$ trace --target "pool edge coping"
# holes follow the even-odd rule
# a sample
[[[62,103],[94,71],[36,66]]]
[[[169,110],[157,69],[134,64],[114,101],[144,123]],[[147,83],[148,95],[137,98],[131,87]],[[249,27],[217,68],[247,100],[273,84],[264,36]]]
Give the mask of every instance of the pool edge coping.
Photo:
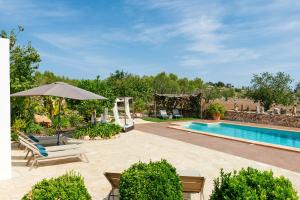
[[[187,122],[183,123],[171,123],[171,125],[167,128],[175,129],[183,131],[189,132],[206,135],[206,136],[210,136],[224,139],[236,141],[245,143],[257,145],[274,148],[277,149],[290,151],[300,153],[300,148],[289,147],[281,145],[277,145],[264,142],[261,142],[250,140],[238,138],[228,136],[220,135],[212,133],[205,132],[194,130],[188,129],[184,127],[183,127]],[[225,122],[218,122],[214,122],[206,123],[206,124],[217,123],[226,123]],[[268,128],[271,129],[276,129],[274,128]],[[262,127],[256,126],[259,127],[260,128],[264,128]],[[205,124],[205,122],[200,122],[203,123]],[[278,129],[276,130],[280,130],[282,129]],[[257,127],[255,126],[253,126],[253,127]],[[191,120],[190,122],[192,122]],[[229,122],[228,124],[230,124]],[[232,124],[234,124],[233,122]]]

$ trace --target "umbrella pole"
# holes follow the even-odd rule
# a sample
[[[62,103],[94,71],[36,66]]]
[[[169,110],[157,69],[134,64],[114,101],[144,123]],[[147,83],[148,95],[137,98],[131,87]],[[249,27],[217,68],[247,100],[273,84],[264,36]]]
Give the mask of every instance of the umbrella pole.
[[[61,106],[63,98],[60,98],[59,101],[59,107],[58,120],[57,135],[57,145],[60,145],[60,141],[61,127],[61,108],[62,104]]]

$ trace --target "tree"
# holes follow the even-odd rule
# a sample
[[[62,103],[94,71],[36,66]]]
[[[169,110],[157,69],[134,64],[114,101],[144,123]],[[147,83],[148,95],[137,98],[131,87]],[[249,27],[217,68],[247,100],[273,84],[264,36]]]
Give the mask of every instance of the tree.
[[[135,75],[121,71],[117,71],[109,76],[106,80],[108,85],[112,88],[113,92],[115,95],[115,97],[122,97],[127,96],[132,97],[136,99],[142,99],[145,101],[149,99],[152,94],[152,92],[149,80],[147,78],[138,76],[139,75]]]
[[[129,97],[133,97],[134,107],[136,109],[139,111],[143,111],[147,106],[147,104],[152,98],[153,93],[151,85],[152,83],[152,78],[146,76],[142,77],[121,71],[117,70],[116,72],[112,74],[105,80],[107,84],[111,89],[113,94],[111,98],[114,103],[116,97],[122,97],[126,96]]]
[[[299,81],[296,85],[295,90],[295,99],[298,104],[300,101],[300,83]]]
[[[222,90],[221,94],[225,99],[225,101],[227,101],[229,97],[230,98],[235,96],[235,92],[233,88],[227,88],[223,90]]]
[[[212,101],[221,97],[221,95],[220,88],[209,85],[205,85],[201,91],[202,95],[202,99],[205,101],[201,101],[201,104],[200,117],[203,118],[203,114],[204,106],[208,104]]]
[[[179,85],[180,89],[180,93],[183,94],[194,94],[199,92],[199,90],[203,89],[204,85],[203,80],[199,78],[196,78],[192,80],[190,80],[187,78],[182,78],[177,81]]]
[[[171,74],[170,76],[164,72],[163,72],[156,75],[153,80],[153,88],[156,93],[164,94],[168,93],[172,93],[175,94],[180,92],[180,87],[177,81],[177,76],[174,76],[174,74]]]
[[[219,87],[225,87],[225,84],[222,82],[220,81],[214,84],[216,85],[214,86]]]
[[[233,88],[234,86],[232,84],[228,83],[224,86],[228,88]]]
[[[295,90],[296,94],[298,92],[300,92],[300,83],[299,81],[296,85]]]
[[[232,87],[232,85],[230,84],[226,84],[223,82],[219,81],[215,83],[212,82],[208,82],[206,83],[207,85],[221,88],[226,87]]]
[[[37,69],[41,60],[39,54],[35,48],[31,46],[31,43],[29,42],[25,45],[22,46],[17,44],[17,35],[23,31],[25,31],[23,27],[19,26],[17,32],[14,30],[11,31],[9,35],[6,31],[2,31],[0,37],[10,39],[10,89],[11,93],[22,91],[34,87],[35,81],[34,76],[33,76]],[[31,113],[32,109],[28,107],[30,104],[28,99],[22,98],[13,98],[11,103],[12,107],[12,117],[13,121],[15,117],[20,116],[28,118]]]
[[[205,102],[205,103],[209,103],[209,102],[219,98],[221,97],[221,93],[219,88],[210,86],[207,86],[202,90],[203,94],[203,98]]]
[[[259,74],[254,74],[254,75],[251,81],[251,86],[247,92],[247,96],[252,99],[256,102],[258,102],[263,106],[265,110],[269,110],[272,105],[276,104],[289,105],[293,103],[293,93],[290,85],[292,82],[290,75],[286,74],[283,72],[279,72],[275,74],[276,75],[266,72]]]
[[[170,73],[169,76],[170,79],[174,81],[177,81],[178,80],[178,76],[176,74],[172,73]]]
[[[25,31],[23,27],[19,26],[17,33],[14,29],[8,34],[4,31],[1,32],[1,37],[10,39],[10,76],[11,88],[10,88],[12,93],[18,92],[33,87],[34,82],[34,78],[33,74],[35,73],[38,68],[40,61],[41,61],[40,56],[35,48],[32,47],[30,42],[23,46],[17,44],[17,35],[23,31]]]
[[[82,115],[89,118],[93,111],[99,112],[99,113],[104,111],[104,108],[112,108],[115,98],[115,96],[110,85],[105,80],[101,80],[99,76],[97,76],[96,79],[90,80],[77,80],[74,84],[80,88],[81,88],[92,92],[98,94],[107,98],[108,99],[103,101],[95,100],[88,100],[84,101],[72,100],[69,99],[68,101],[71,108],[78,110]]]
[[[75,82],[75,81],[68,78],[69,77],[55,75],[53,72],[47,71],[41,72],[37,71],[34,76],[35,82],[36,80],[36,85],[40,85],[49,84],[55,82],[65,82],[70,84],[74,84]]]
[[[180,89],[180,93],[184,94],[188,94],[193,92],[193,88],[190,87],[190,83],[188,79],[186,78],[182,78],[184,79],[179,79],[178,82]]]
[[[204,88],[204,83],[202,79],[200,78],[196,78],[191,81],[192,86],[196,89],[194,90],[199,90]]]

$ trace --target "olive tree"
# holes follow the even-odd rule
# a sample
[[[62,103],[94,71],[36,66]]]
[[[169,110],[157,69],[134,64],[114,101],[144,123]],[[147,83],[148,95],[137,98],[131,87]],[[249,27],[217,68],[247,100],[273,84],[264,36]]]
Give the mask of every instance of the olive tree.
[[[294,99],[293,96],[293,92],[291,88],[292,79],[291,79],[290,75],[287,74],[283,72],[279,72],[275,74],[272,74],[268,72],[263,72],[265,73],[258,74],[254,74],[254,75],[251,81],[251,85],[247,92],[247,96],[252,99],[256,102],[258,102],[263,106],[265,110],[269,110],[271,106],[275,104],[290,105],[292,104]]]
[[[207,84],[200,90],[201,92],[201,99],[202,97],[201,104],[200,117],[203,118],[203,112],[206,106],[210,103],[216,99],[220,98],[222,97],[221,93],[220,88],[211,85],[207,85]]]
[[[228,99],[234,97],[235,95],[235,90],[232,88],[226,88],[222,90],[221,94],[225,99],[225,101],[228,101]]]
[[[299,81],[296,85],[295,90],[295,99],[298,104],[300,101],[300,83]]]

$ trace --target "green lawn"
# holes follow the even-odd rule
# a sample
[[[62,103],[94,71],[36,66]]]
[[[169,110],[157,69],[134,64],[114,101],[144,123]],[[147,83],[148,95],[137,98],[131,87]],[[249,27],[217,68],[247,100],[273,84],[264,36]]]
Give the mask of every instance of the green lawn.
[[[142,119],[146,121],[157,122],[167,122],[180,121],[193,120],[200,119],[198,118],[177,118],[169,119],[165,119],[150,117],[143,117]]]

